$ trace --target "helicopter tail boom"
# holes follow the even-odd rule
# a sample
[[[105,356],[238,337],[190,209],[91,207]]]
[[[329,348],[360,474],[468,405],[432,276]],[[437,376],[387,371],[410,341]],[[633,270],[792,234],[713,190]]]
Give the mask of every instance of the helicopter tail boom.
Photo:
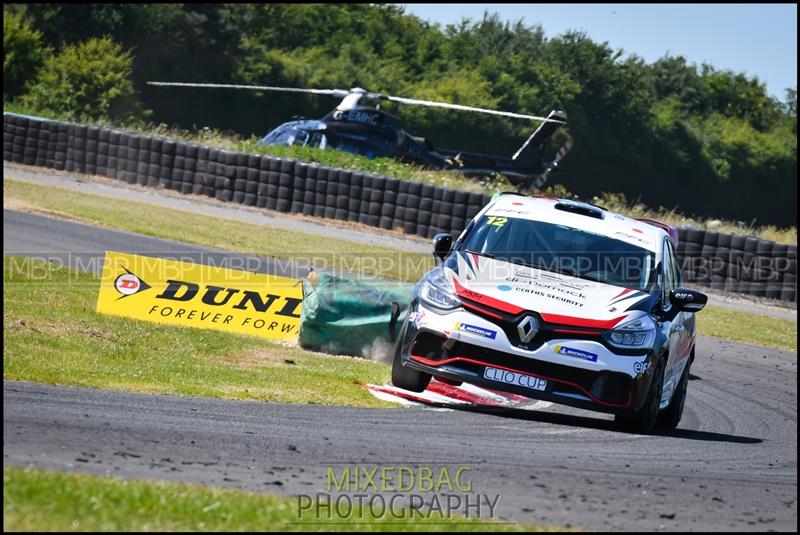
[[[545,143],[549,140],[559,127],[566,125],[567,117],[563,111],[552,110],[547,118],[548,120],[539,125],[539,126],[523,144],[512,157],[512,160],[520,160],[531,159],[535,160],[540,153]]]

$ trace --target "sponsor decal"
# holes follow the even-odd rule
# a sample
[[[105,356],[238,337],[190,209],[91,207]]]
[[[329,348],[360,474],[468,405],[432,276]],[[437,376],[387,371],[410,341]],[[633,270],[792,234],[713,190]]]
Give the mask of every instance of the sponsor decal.
[[[122,295],[117,299],[121,299],[152,287],[146,283],[134,274],[126,270],[126,272],[118,276],[114,282],[115,289]]]
[[[484,368],[484,378],[513,385],[521,386],[540,391],[545,391],[547,386],[547,380],[519,373],[488,367]]]
[[[534,293],[533,287],[541,291],[554,292],[562,294],[582,300],[587,300],[587,295],[582,290],[588,285],[581,287],[578,285],[569,284],[557,279],[550,281],[539,278],[531,278],[527,280],[523,280],[518,277],[507,277],[506,282],[527,286],[527,288],[519,287],[518,289],[527,293]]]
[[[457,331],[461,331],[466,332],[487,338],[492,339],[496,339],[496,331],[469,324],[467,324],[460,322],[456,322],[454,329]]]
[[[499,285],[497,288],[502,291],[510,291],[512,290],[511,286],[507,285]]]
[[[634,372],[637,374],[641,374],[646,373],[646,372],[649,367],[649,363],[646,361],[642,361],[640,362],[635,362],[633,366]]]
[[[381,125],[383,117],[378,113],[373,113],[368,111],[358,110],[349,110],[347,111],[336,111],[333,115],[334,120],[339,121],[347,121],[368,124],[375,126]]]
[[[490,225],[500,227],[504,226],[508,221],[508,217],[496,216],[487,216],[487,224]]]
[[[598,357],[597,354],[574,348],[558,344],[554,346],[554,351],[558,354],[582,359],[587,361],[596,362]]]
[[[274,340],[295,342],[298,336],[303,295],[299,280],[191,263],[112,252],[106,252],[96,308],[98,313],[120,316],[160,323],[249,334]]]
[[[414,311],[409,314],[409,321],[413,323],[418,329],[425,318],[425,310],[420,310],[418,311]]]

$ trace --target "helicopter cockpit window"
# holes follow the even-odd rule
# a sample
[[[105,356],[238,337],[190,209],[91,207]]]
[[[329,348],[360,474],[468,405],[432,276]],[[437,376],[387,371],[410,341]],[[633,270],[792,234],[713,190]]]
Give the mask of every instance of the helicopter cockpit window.
[[[327,144],[327,139],[326,135],[319,132],[312,133],[308,142],[308,146],[322,149],[326,148]]]
[[[271,132],[263,139],[263,143],[270,144],[283,145],[290,146],[294,145],[305,146],[309,139],[309,135],[305,131],[289,126],[282,126]]]

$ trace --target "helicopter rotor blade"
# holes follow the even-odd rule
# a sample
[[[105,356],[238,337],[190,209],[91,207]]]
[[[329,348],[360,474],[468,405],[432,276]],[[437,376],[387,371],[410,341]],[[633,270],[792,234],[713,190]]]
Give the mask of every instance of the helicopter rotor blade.
[[[391,96],[381,96],[383,99],[404,104],[429,106],[432,107],[437,107],[482,113],[514,118],[533,120],[544,122],[554,122],[567,124],[562,120],[530,115],[480,108],[456,104],[445,103],[433,101],[422,100]]]
[[[295,88],[267,86],[244,85],[232,84],[198,83],[170,82],[160,82],[148,81],[147,85],[160,86],[187,87],[214,88],[243,89],[260,91],[276,91],[300,93],[306,93],[339,97],[346,97],[351,91],[338,89],[317,89]]]

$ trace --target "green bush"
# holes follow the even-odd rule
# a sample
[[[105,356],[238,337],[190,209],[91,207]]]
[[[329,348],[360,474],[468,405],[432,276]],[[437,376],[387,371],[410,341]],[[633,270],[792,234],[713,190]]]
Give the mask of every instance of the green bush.
[[[66,45],[60,53],[47,59],[36,80],[23,100],[25,105],[43,114],[54,114],[71,120],[94,121],[105,118],[129,123],[146,115],[139,101],[131,79],[132,56],[108,37],[90,39],[76,45]]]
[[[24,92],[26,84],[33,80],[47,57],[50,53],[50,49],[43,44],[42,34],[34,29],[21,13],[15,12],[4,7],[4,26],[3,37],[4,69],[3,78],[4,100],[13,99]]]

